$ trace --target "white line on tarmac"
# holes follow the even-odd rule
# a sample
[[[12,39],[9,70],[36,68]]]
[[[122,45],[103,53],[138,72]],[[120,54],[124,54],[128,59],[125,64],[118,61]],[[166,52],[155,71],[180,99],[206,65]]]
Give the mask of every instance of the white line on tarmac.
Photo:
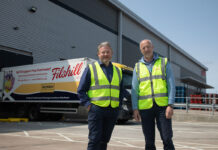
[[[133,127],[127,126],[128,127],[121,126],[117,126],[114,128],[123,128],[121,129],[125,128],[129,130],[142,130],[141,126],[136,128],[137,127]]]
[[[197,150],[204,150],[199,148],[188,146],[177,144],[174,143],[174,145],[179,146],[185,148]]]
[[[114,144],[109,143],[108,145],[116,147],[127,148],[129,148],[129,146],[122,145]],[[144,146],[143,148],[139,147],[134,147],[135,150],[136,148],[139,149],[144,149]]]
[[[205,122],[181,122],[184,124],[194,125],[201,126],[214,126],[218,125],[218,123],[216,122],[207,122],[209,123]],[[181,125],[181,123],[177,123],[180,125]]]
[[[209,146],[214,146],[218,147],[218,145],[210,144],[204,144],[200,143],[186,142],[174,142],[174,143],[178,144],[177,143],[184,144],[197,145],[208,146],[211,147]]]
[[[175,146],[179,149],[192,149],[196,150],[207,149],[214,148],[218,149],[218,145],[206,144],[197,143],[189,142],[174,142]],[[24,137],[28,137],[40,139],[54,140],[58,141],[73,142],[86,143],[88,142],[84,140],[78,141],[75,140],[75,141],[69,138],[68,137],[63,140],[52,138],[43,137],[35,136],[30,136],[28,132],[27,131],[23,131],[23,133],[27,136],[22,136]],[[112,139],[115,140],[123,140],[121,139],[125,140],[140,141],[144,141],[144,139],[130,138],[116,137],[112,136]],[[111,143],[108,145],[122,147],[127,147],[127,146],[115,144],[111,144]],[[0,134],[3,135],[17,136],[21,136],[23,135],[9,134]],[[81,135],[81,134],[66,133],[69,135],[69,134],[72,135],[76,135],[81,136]],[[187,146],[187,144],[189,145],[193,145],[193,144],[198,146],[198,148],[194,146]],[[52,132],[46,132],[48,133],[52,133],[56,134],[58,133]],[[137,148],[141,149],[141,147],[134,147]],[[84,134],[82,136],[86,136],[88,135]],[[118,142],[124,144],[126,143],[120,142]],[[158,141],[162,141],[160,140],[155,140]],[[128,145],[127,142],[126,145]],[[60,134],[59,136],[61,136]]]
[[[218,130],[216,131],[208,131],[207,129],[199,131],[192,131],[195,129],[187,129],[189,130],[183,129],[173,129],[174,132],[182,132],[195,133],[200,133],[204,134],[202,133],[211,134],[218,134]]]
[[[136,145],[129,144],[125,142],[122,142],[118,140],[115,141],[119,143],[120,143],[129,147],[140,148],[144,149],[144,147],[134,146]]]
[[[14,134],[2,134],[0,135],[12,136],[16,136],[30,138],[39,139],[52,140],[56,141],[69,142],[85,143],[87,144],[89,142],[85,141],[71,141],[62,139],[48,138],[46,137],[32,136],[27,137],[22,135]],[[126,146],[114,144],[109,143],[110,146],[123,147],[128,147]]]
[[[82,143],[86,143],[86,144],[89,142],[85,141],[78,141],[74,140],[70,141],[66,139],[58,139],[45,137],[37,136],[31,136],[27,137],[22,135],[14,134],[9,134],[11,133],[7,134],[9,133],[5,134],[1,134],[1,135],[12,136],[17,136],[27,138],[41,139],[50,140],[58,141],[67,142],[73,142]],[[109,143],[108,145],[112,146],[121,147],[130,147],[128,146],[115,144]],[[145,148],[139,147],[133,147],[136,148],[144,149]]]
[[[218,147],[215,147],[211,146],[209,147],[199,147],[205,149],[207,150],[208,149],[218,149]]]
[[[121,140],[119,139],[126,140],[130,140],[133,141],[131,140],[138,141],[144,141],[144,139],[131,138],[127,138],[119,137],[112,136],[112,139],[117,139]]]
[[[29,138],[40,139],[53,140],[58,141],[69,142],[73,142],[84,143],[88,143],[85,141],[75,141],[77,140],[73,141],[64,140],[60,139],[51,138],[36,136],[31,136],[27,137],[22,135],[14,134],[2,134],[0,135],[12,136],[16,136]]]
[[[58,135],[64,138],[69,141],[73,142],[75,141],[69,138],[70,137],[64,136],[64,135],[60,133],[55,133]]]
[[[2,134],[0,135],[12,136],[16,136],[30,138],[39,139],[52,140],[56,141],[69,142],[86,143],[87,145],[87,141],[79,141],[67,140],[66,138],[64,139],[49,138],[47,137],[31,136],[25,136],[17,134]],[[192,143],[182,142],[178,142],[180,143],[182,144],[177,144],[179,143],[177,142],[175,143],[174,143],[177,149],[191,149],[198,150],[202,150],[204,149],[200,149],[203,148],[207,149],[214,148],[218,148],[218,146],[216,147],[213,146],[208,144],[200,144],[206,146],[204,147],[200,146],[202,148],[196,148],[194,147],[188,146],[184,146],[182,143],[187,144],[198,144],[196,143]],[[128,147],[132,146],[126,143],[121,142],[119,142],[123,144],[127,144],[126,146],[124,145],[113,144],[109,143],[110,146],[123,147]],[[144,147],[138,147],[136,146],[133,148],[144,149]],[[157,150],[162,150],[162,148],[161,147],[157,147]],[[209,147],[206,147],[207,145]],[[158,141],[160,140],[155,140]]]
[[[60,133],[63,134],[67,135],[65,134],[72,135],[76,135],[78,137],[88,137],[88,135],[87,134],[83,134],[69,133]],[[55,132],[43,131],[44,132],[40,131],[34,131],[34,132],[47,133],[54,134],[58,134]]]
[[[29,133],[27,131],[23,131],[25,135],[25,136],[29,136]]]
[[[192,131],[184,131],[181,130],[177,131],[174,132],[181,132],[185,133],[186,132],[191,134],[194,133],[200,133],[198,134],[206,133],[208,135],[210,133],[217,133],[215,132],[214,132],[210,131],[212,132],[202,131],[204,132],[200,131],[202,132]]]

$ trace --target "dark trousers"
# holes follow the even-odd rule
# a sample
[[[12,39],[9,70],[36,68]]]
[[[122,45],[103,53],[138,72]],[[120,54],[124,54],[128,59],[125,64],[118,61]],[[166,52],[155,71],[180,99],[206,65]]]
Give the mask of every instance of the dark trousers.
[[[92,104],[91,108],[88,114],[88,121],[89,135],[89,139],[88,146],[87,150],[106,150],[107,148],[107,144],[110,140],[112,132],[114,128],[118,115],[118,113],[119,109],[117,108],[105,107],[107,108],[100,107],[93,104]]]
[[[142,127],[145,138],[146,143],[145,148],[145,150],[156,150],[155,143],[155,119],[156,121],[157,127],[160,133],[164,146],[164,150],[175,150],[172,139],[173,135],[172,127],[172,123],[171,119],[167,119],[165,114],[166,108],[167,107],[159,107],[154,101],[154,104],[152,108],[151,109],[141,110],[140,111],[141,118],[142,122]]]

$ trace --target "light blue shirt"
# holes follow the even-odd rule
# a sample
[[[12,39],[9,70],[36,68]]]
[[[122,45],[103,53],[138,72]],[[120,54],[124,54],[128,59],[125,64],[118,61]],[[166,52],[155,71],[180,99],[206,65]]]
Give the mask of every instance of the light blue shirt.
[[[168,60],[166,67],[166,77],[168,93],[168,104],[174,104],[175,96],[175,82],[173,73],[169,62]],[[138,108],[138,103],[139,83],[136,72],[135,68],[134,67],[132,82],[132,92],[131,90],[132,106],[133,110],[139,109]],[[155,62],[159,57],[155,52],[153,58],[154,59],[150,62],[146,62],[144,59],[144,57],[143,57],[138,61],[144,63],[147,67],[150,73],[151,71],[152,73],[152,69]]]

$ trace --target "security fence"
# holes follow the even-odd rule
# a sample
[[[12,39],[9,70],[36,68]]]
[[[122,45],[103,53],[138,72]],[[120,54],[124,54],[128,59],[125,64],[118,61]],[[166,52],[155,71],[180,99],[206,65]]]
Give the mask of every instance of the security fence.
[[[191,97],[175,97],[175,101],[174,105],[175,109],[185,109],[187,113],[190,110],[194,110],[211,111],[213,116],[216,110],[217,112],[218,110],[218,98],[216,93],[216,96],[207,96],[203,97],[200,95],[191,95]]]

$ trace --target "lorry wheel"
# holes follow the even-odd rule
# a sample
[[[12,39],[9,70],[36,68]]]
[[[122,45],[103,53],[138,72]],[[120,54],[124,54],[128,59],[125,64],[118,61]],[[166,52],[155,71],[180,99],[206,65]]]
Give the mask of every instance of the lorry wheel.
[[[26,117],[25,109],[19,109],[17,112],[17,116],[18,118],[22,118]],[[22,106],[22,108],[23,108],[23,107]]]
[[[40,113],[38,107],[31,107],[28,112],[28,116],[29,120],[34,121],[35,121],[39,120],[40,116]]]

